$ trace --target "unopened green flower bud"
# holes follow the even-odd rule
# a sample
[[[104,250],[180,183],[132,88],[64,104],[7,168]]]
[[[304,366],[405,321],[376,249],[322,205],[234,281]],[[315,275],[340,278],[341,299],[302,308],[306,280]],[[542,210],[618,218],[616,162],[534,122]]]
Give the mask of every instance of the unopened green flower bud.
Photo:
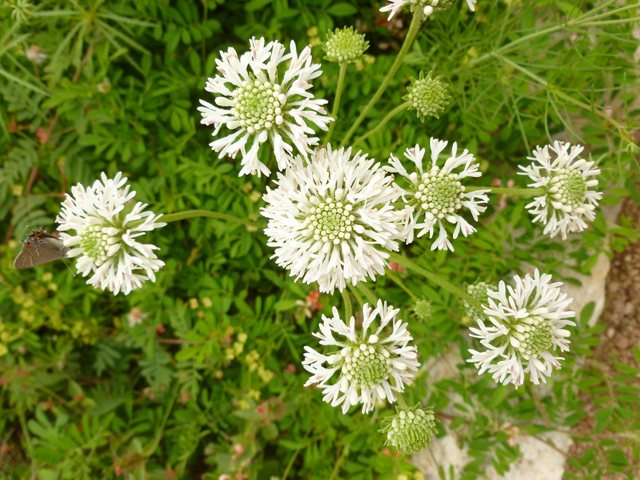
[[[411,78],[412,86],[408,88],[409,94],[402,98],[410,103],[409,110],[416,110],[416,115],[423,123],[426,116],[432,116],[439,118],[438,113],[441,113],[449,102],[446,100],[451,97],[447,93],[448,84],[440,81],[438,77],[432,79],[432,72],[429,72],[425,78],[422,71],[418,80]]]
[[[383,428],[379,431],[388,435],[384,445],[390,445],[395,447],[404,454],[414,454],[426,448],[431,442],[431,437],[437,433],[436,422],[432,407],[422,409],[419,403],[414,406],[406,409],[399,407],[395,407],[398,414],[382,419]]]
[[[423,298],[416,301],[413,307],[413,311],[416,316],[421,322],[425,322],[429,320],[433,315],[433,311],[432,302]]]
[[[369,42],[365,40],[365,36],[356,32],[353,27],[345,27],[342,29],[336,29],[335,32],[328,31],[326,43],[322,45],[326,53],[325,59],[335,62],[344,63],[352,63],[362,56],[369,46]]]
[[[487,291],[497,291],[497,287],[492,284],[485,282],[479,282],[473,285],[468,285],[466,290],[468,294],[477,300],[483,305],[488,306],[488,296]],[[465,301],[463,301],[467,316],[474,322],[479,319],[486,321],[487,317],[482,310],[480,310]]]

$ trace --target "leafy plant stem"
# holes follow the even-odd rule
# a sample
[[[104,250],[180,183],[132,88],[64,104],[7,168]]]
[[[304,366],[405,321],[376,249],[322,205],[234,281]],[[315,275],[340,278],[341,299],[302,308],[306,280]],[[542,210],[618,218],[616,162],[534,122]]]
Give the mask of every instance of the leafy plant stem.
[[[354,147],[362,141],[374,134],[378,132],[389,120],[402,111],[408,108],[411,104],[411,102],[406,102],[400,105],[387,114],[374,129],[371,130],[359,137],[352,145]]]
[[[345,322],[348,322],[352,316],[352,304],[349,295],[348,291],[345,287],[341,292],[344,303],[345,313]]]
[[[341,466],[344,460],[348,455],[350,451],[350,445],[346,445],[342,450],[340,456],[336,462],[330,478],[329,480],[334,480],[338,478],[338,474]]]
[[[32,478],[36,478],[36,472],[35,459],[33,453],[32,443],[30,435],[27,427],[25,418],[24,413],[21,407],[18,407],[17,410],[20,423],[23,431],[27,449],[27,451],[31,460],[32,474]]]
[[[188,210],[190,211],[180,212],[172,214],[164,215],[161,218],[162,221],[168,223],[185,219],[197,217],[204,217],[215,218],[232,222],[239,223],[256,228],[262,227],[258,223],[232,216],[216,212],[204,210]]]
[[[397,253],[391,252],[389,258],[395,262],[400,264],[411,270],[424,276],[437,285],[462,299],[476,308],[482,311],[483,309],[479,301],[472,297],[461,289],[435,274],[417,265],[402,255]]]
[[[299,448],[295,450],[285,470],[283,475],[282,480],[286,480],[289,472],[294,462],[302,448],[306,447],[306,445],[302,444]],[[313,423],[312,421],[311,425],[308,430],[303,439],[303,442],[308,438],[312,430]]]
[[[524,67],[496,52],[491,55],[499,59],[533,79],[543,86],[553,95],[557,98],[559,98],[591,112],[599,116],[617,128],[620,136],[630,144],[634,143],[629,137],[626,131],[626,127],[610,116],[595,108],[595,105],[589,105],[565,93],[556,87]]]
[[[346,74],[346,70],[348,65],[347,63],[341,63],[340,68],[338,82],[336,90],[336,94],[332,111],[331,116],[334,120],[330,126],[324,142],[326,144],[328,144],[332,136],[333,131],[337,122],[338,110],[340,103]]]
[[[485,190],[489,191],[486,193],[500,194],[504,194],[522,196],[526,197],[538,195],[542,195],[546,193],[546,189],[542,187],[538,188],[509,188],[495,187],[473,186],[467,186],[465,191],[471,192],[472,191]]]
[[[420,8],[416,8],[406,37],[400,51],[387,75],[374,95],[351,127],[345,135],[340,145],[341,146],[345,145],[368,114],[380,98],[398,71],[418,32],[422,21],[422,16],[423,12]]]
[[[357,285],[358,289],[364,294],[367,299],[371,304],[370,306],[375,307],[377,304],[378,300],[371,290],[367,287],[361,282],[360,281]]]
[[[527,388],[532,397],[537,409],[543,418],[546,427],[548,428],[551,424],[550,418],[545,405],[541,402],[536,393],[534,388],[532,388],[530,384],[527,384]]]
[[[393,273],[391,271],[387,271],[386,274],[389,278],[401,288],[411,297],[415,300],[419,299],[418,298],[404,283],[402,280]]]

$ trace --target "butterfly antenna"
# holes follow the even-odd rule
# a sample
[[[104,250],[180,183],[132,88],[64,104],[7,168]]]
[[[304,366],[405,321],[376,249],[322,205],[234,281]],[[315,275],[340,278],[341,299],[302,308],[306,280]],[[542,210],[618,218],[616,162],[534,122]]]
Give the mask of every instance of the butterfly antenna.
[[[68,265],[65,260],[65,258],[62,258],[63,262],[72,275],[76,280],[77,281],[76,275],[71,269]]]

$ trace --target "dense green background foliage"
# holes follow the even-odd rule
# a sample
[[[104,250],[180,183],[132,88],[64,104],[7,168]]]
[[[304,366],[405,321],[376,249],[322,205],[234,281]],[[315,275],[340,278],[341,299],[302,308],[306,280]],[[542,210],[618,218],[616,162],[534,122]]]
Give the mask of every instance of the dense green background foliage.
[[[242,53],[252,35],[312,45],[318,62],[326,29],[355,24],[371,43],[370,55],[350,68],[334,140],[338,142],[382,80],[402,42],[409,18],[406,12],[389,24],[376,3],[332,0],[171,1],[163,0],[6,1],[1,5],[0,80],[0,233],[5,240],[0,250],[0,474],[12,479],[168,478],[215,478],[241,470],[249,479],[292,478],[421,478],[404,456],[385,455],[378,419],[393,412],[388,406],[366,416],[357,409],[345,416],[322,401],[319,391],[302,387],[308,376],[300,364],[304,344],[313,345],[319,317],[341,303],[339,295],[320,295],[321,310],[308,319],[300,306],[314,286],[295,284],[274,263],[264,235],[242,225],[201,218],[173,223],[148,235],[166,264],[156,280],[126,297],[96,290],[72,276],[61,262],[17,272],[11,264],[30,226],[53,228],[62,195],[77,183],[90,184],[102,173],[124,172],[142,200],[157,214],[199,208],[266,223],[258,216],[268,178],[237,177],[238,163],[215,155],[209,147],[211,129],[199,124],[198,99],[213,100],[203,89],[206,77],[213,75],[218,51],[233,46]],[[487,186],[493,179],[527,185],[515,172],[536,145],[546,145],[554,135],[585,145],[600,166],[607,205],[631,194],[636,201],[638,96],[637,37],[631,36],[637,13],[631,2],[610,2],[586,21],[582,15],[597,7],[595,1],[481,0],[474,15],[461,0],[426,23],[398,75],[358,134],[363,134],[403,100],[410,77],[432,70],[450,84],[451,103],[440,117],[421,123],[407,111],[359,146],[381,161],[433,136],[456,142],[479,157]],[[628,384],[639,371],[620,364],[618,378],[604,378],[597,366],[579,360],[593,349],[600,327],[587,327],[588,310],[573,333],[573,350],[546,390],[497,386],[460,359],[459,376],[433,383],[424,369],[406,397],[414,403],[422,399],[440,412],[455,392],[461,396],[457,417],[441,416],[441,435],[454,430],[475,460],[465,468],[464,478],[475,478],[488,457],[500,473],[518,456],[518,448],[509,446],[507,422],[532,435],[548,429],[573,427],[584,415],[579,391],[598,396],[597,449],[571,463],[580,478],[596,478],[602,470],[620,472],[629,477],[638,458],[638,389]],[[556,275],[562,266],[587,274],[601,251],[619,250],[638,235],[623,215],[618,224],[608,224],[601,213],[588,232],[564,243],[547,239],[523,209],[527,199],[507,199],[503,207],[494,199],[475,236],[455,242],[455,252],[431,252],[428,239],[415,242],[407,251],[419,263],[458,283],[502,279],[528,262]],[[376,295],[403,309],[400,317],[409,320],[423,363],[457,344],[466,359],[468,321],[458,300],[415,275],[396,272],[369,285]],[[323,74],[315,83],[314,96],[333,100],[339,66],[323,61]],[[422,323],[412,314],[413,295],[432,300],[436,313]],[[614,433],[633,432],[633,459],[623,455]],[[38,66],[24,56],[32,44],[49,56]],[[132,311],[148,315],[132,327],[128,319]],[[615,7],[621,12],[599,18]]]

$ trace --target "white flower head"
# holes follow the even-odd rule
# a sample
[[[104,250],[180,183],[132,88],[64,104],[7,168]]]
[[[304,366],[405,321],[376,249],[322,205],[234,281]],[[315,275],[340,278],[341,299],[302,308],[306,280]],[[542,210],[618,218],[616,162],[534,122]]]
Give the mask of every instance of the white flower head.
[[[39,46],[35,45],[31,45],[25,52],[25,56],[32,62],[39,65],[43,63],[49,56],[41,50]]]
[[[483,175],[478,170],[479,164],[474,162],[474,156],[465,149],[459,156],[457,143],[453,144],[452,153],[441,167],[437,165],[440,153],[444,150],[448,142],[430,138],[431,161],[424,169],[423,160],[426,151],[418,145],[406,150],[405,157],[414,162],[417,171],[409,174],[400,160],[392,155],[389,160],[390,166],[385,170],[398,173],[406,178],[410,184],[406,209],[407,219],[404,230],[407,243],[412,243],[414,235],[414,230],[418,230],[417,238],[428,232],[432,239],[437,226],[438,236],[431,246],[432,250],[454,250],[448,236],[445,224],[450,223],[456,225],[452,236],[455,240],[461,232],[465,237],[477,230],[458,213],[463,207],[470,212],[474,220],[478,220],[479,214],[487,209],[483,204],[488,202],[487,190],[466,192],[461,180],[468,177],[479,177]],[[463,170],[454,173],[459,167]]]
[[[523,278],[514,275],[515,288],[500,282],[498,292],[487,288],[488,306],[484,306],[484,312],[493,326],[486,326],[481,319],[477,319],[479,328],[471,328],[471,336],[481,339],[480,343],[488,350],[481,352],[470,349],[472,358],[467,361],[475,364],[481,374],[488,369],[495,381],[505,384],[513,383],[516,387],[523,384],[526,373],[530,373],[530,380],[535,384],[539,384],[540,379],[546,384],[545,375],[550,377],[553,367],[559,370],[561,357],[555,357],[551,350],[568,351],[570,332],[564,328],[568,325],[575,326],[575,322],[568,319],[575,317],[575,312],[569,309],[573,299],[560,291],[561,282],[551,283],[551,275],[545,274],[541,275],[536,268],[533,277],[528,274]]]
[[[155,274],[164,264],[154,253],[159,247],[141,243],[137,240],[148,231],[167,225],[157,221],[161,216],[149,211],[143,211],[147,205],[139,202],[129,209],[127,203],[135,197],[136,191],[130,192],[130,185],[125,185],[128,179],[119,172],[114,179],[108,179],[105,173],[91,186],[86,188],[80,184],[72,188],[72,192],[62,204],[62,210],[56,221],[60,224],[58,231],[75,230],[75,235],[61,233],[60,238],[69,249],[68,257],[80,256],[76,265],[78,271],[85,277],[93,273],[87,283],[95,287],[111,291],[116,295],[121,291],[126,294],[141,286],[143,282],[150,279],[155,282]]]
[[[213,136],[217,135],[224,124],[232,133],[211,143],[212,149],[219,153],[219,158],[229,155],[233,158],[240,152],[242,156],[240,176],[255,173],[269,175],[270,171],[258,157],[258,151],[261,144],[269,140],[272,144],[279,169],[283,170],[294,161],[294,148],[306,158],[311,149],[319,141],[309,123],[325,130],[332,118],[328,117],[323,107],[328,101],[321,99],[316,101],[310,90],[313,85],[309,82],[322,74],[319,64],[312,64],[311,47],[305,47],[299,55],[293,40],[290,45],[290,52],[285,54],[286,47],[275,40],[265,45],[264,37],[257,41],[254,37],[250,42],[250,50],[239,57],[234,48],[229,48],[227,52],[220,52],[221,59],[216,60],[219,75],[209,79],[204,90],[218,95],[215,100],[216,106],[200,99],[202,106],[198,108],[202,115],[201,123],[215,126]]]
[[[274,255],[279,265],[290,270],[292,275],[306,283],[318,282],[320,292],[333,293],[336,287],[342,292],[348,282],[355,284],[369,277],[374,280],[376,274],[384,274],[389,254],[382,249],[398,250],[397,240],[402,238],[401,230],[405,212],[395,210],[390,204],[398,199],[403,191],[393,183],[393,176],[388,174],[372,159],[358,153],[351,158],[351,149],[332,150],[330,146],[316,150],[307,164],[299,155],[296,162],[283,173],[278,173],[277,188],[272,190],[268,187],[264,199],[267,204],[261,214],[270,220],[265,232],[269,239],[268,245],[277,248]]]
[[[425,17],[428,17],[436,11],[444,10],[450,8],[453,3],[453,0],[389,0],[388,4],[380,8],[380,12],[390,12],[388,19],[389,20],[399,12],[403,7],[407,6],[412,13],[417,8],[421,9]],[[474,0],[467,0],[470,6],[476,1]],[[470,7],[473,11],[475,9]]]
[[[527,175],[534,181],[529,186],[537,188],[541,187],[546,189],[546,194],[536,197],[534,201],[526,206],[530,213],[535,215],[533,222],[541,221],[545,225],[544,234],[550,234],[551,239],[560,232],[563,240],[567,238],[567,232],[581,232],[588,226],[583,218],[592,221],[596,218],[595,209],[603,194],[595,190],[599,182],[596,178],[588,179],[600,174],[600,170],[594,167],[594,161],[588,161],[578,158],[584,147],[556,141],[553,146],[549,145],[542,148],[538,147],[533,152],[533,157],[527,157],[533,163],[526,167],[520,166],[520,175]],[[553,160],[549,150],[555,154]]]
[[[414,377],[414,373],[420,365],[417,359],[416,347],[407,344],[413,340],[407,329],[407,324],[396,318],[399,309],[395,309],[379,300],[376,308],[372,309],[366,303],[363,308],[363,321],[362,328],[356,328],[355,318],[351,317],[348,326],[340,317],[338,311],[334,306],[332,319],[323,315],[319,333],[312,334],[320,339],[321,346],[338,347],[326,354],[322,354],[307,346],[302,366],[312,374],[305,386],[316,384],[323,389],[323,400],[334,406],[342,405],[342,412],[346,414],[351,406],[362,403],[362,413],[370,412],[376,404],[386,399],[392,403],[397,399],[393,391],[404,392],[404,384],[409,385]],[[377,320],[378,327],[373,333],[369,333],[370,325]],[[338,377],[336,383],[332,384],[327,383],[334,375]]]

